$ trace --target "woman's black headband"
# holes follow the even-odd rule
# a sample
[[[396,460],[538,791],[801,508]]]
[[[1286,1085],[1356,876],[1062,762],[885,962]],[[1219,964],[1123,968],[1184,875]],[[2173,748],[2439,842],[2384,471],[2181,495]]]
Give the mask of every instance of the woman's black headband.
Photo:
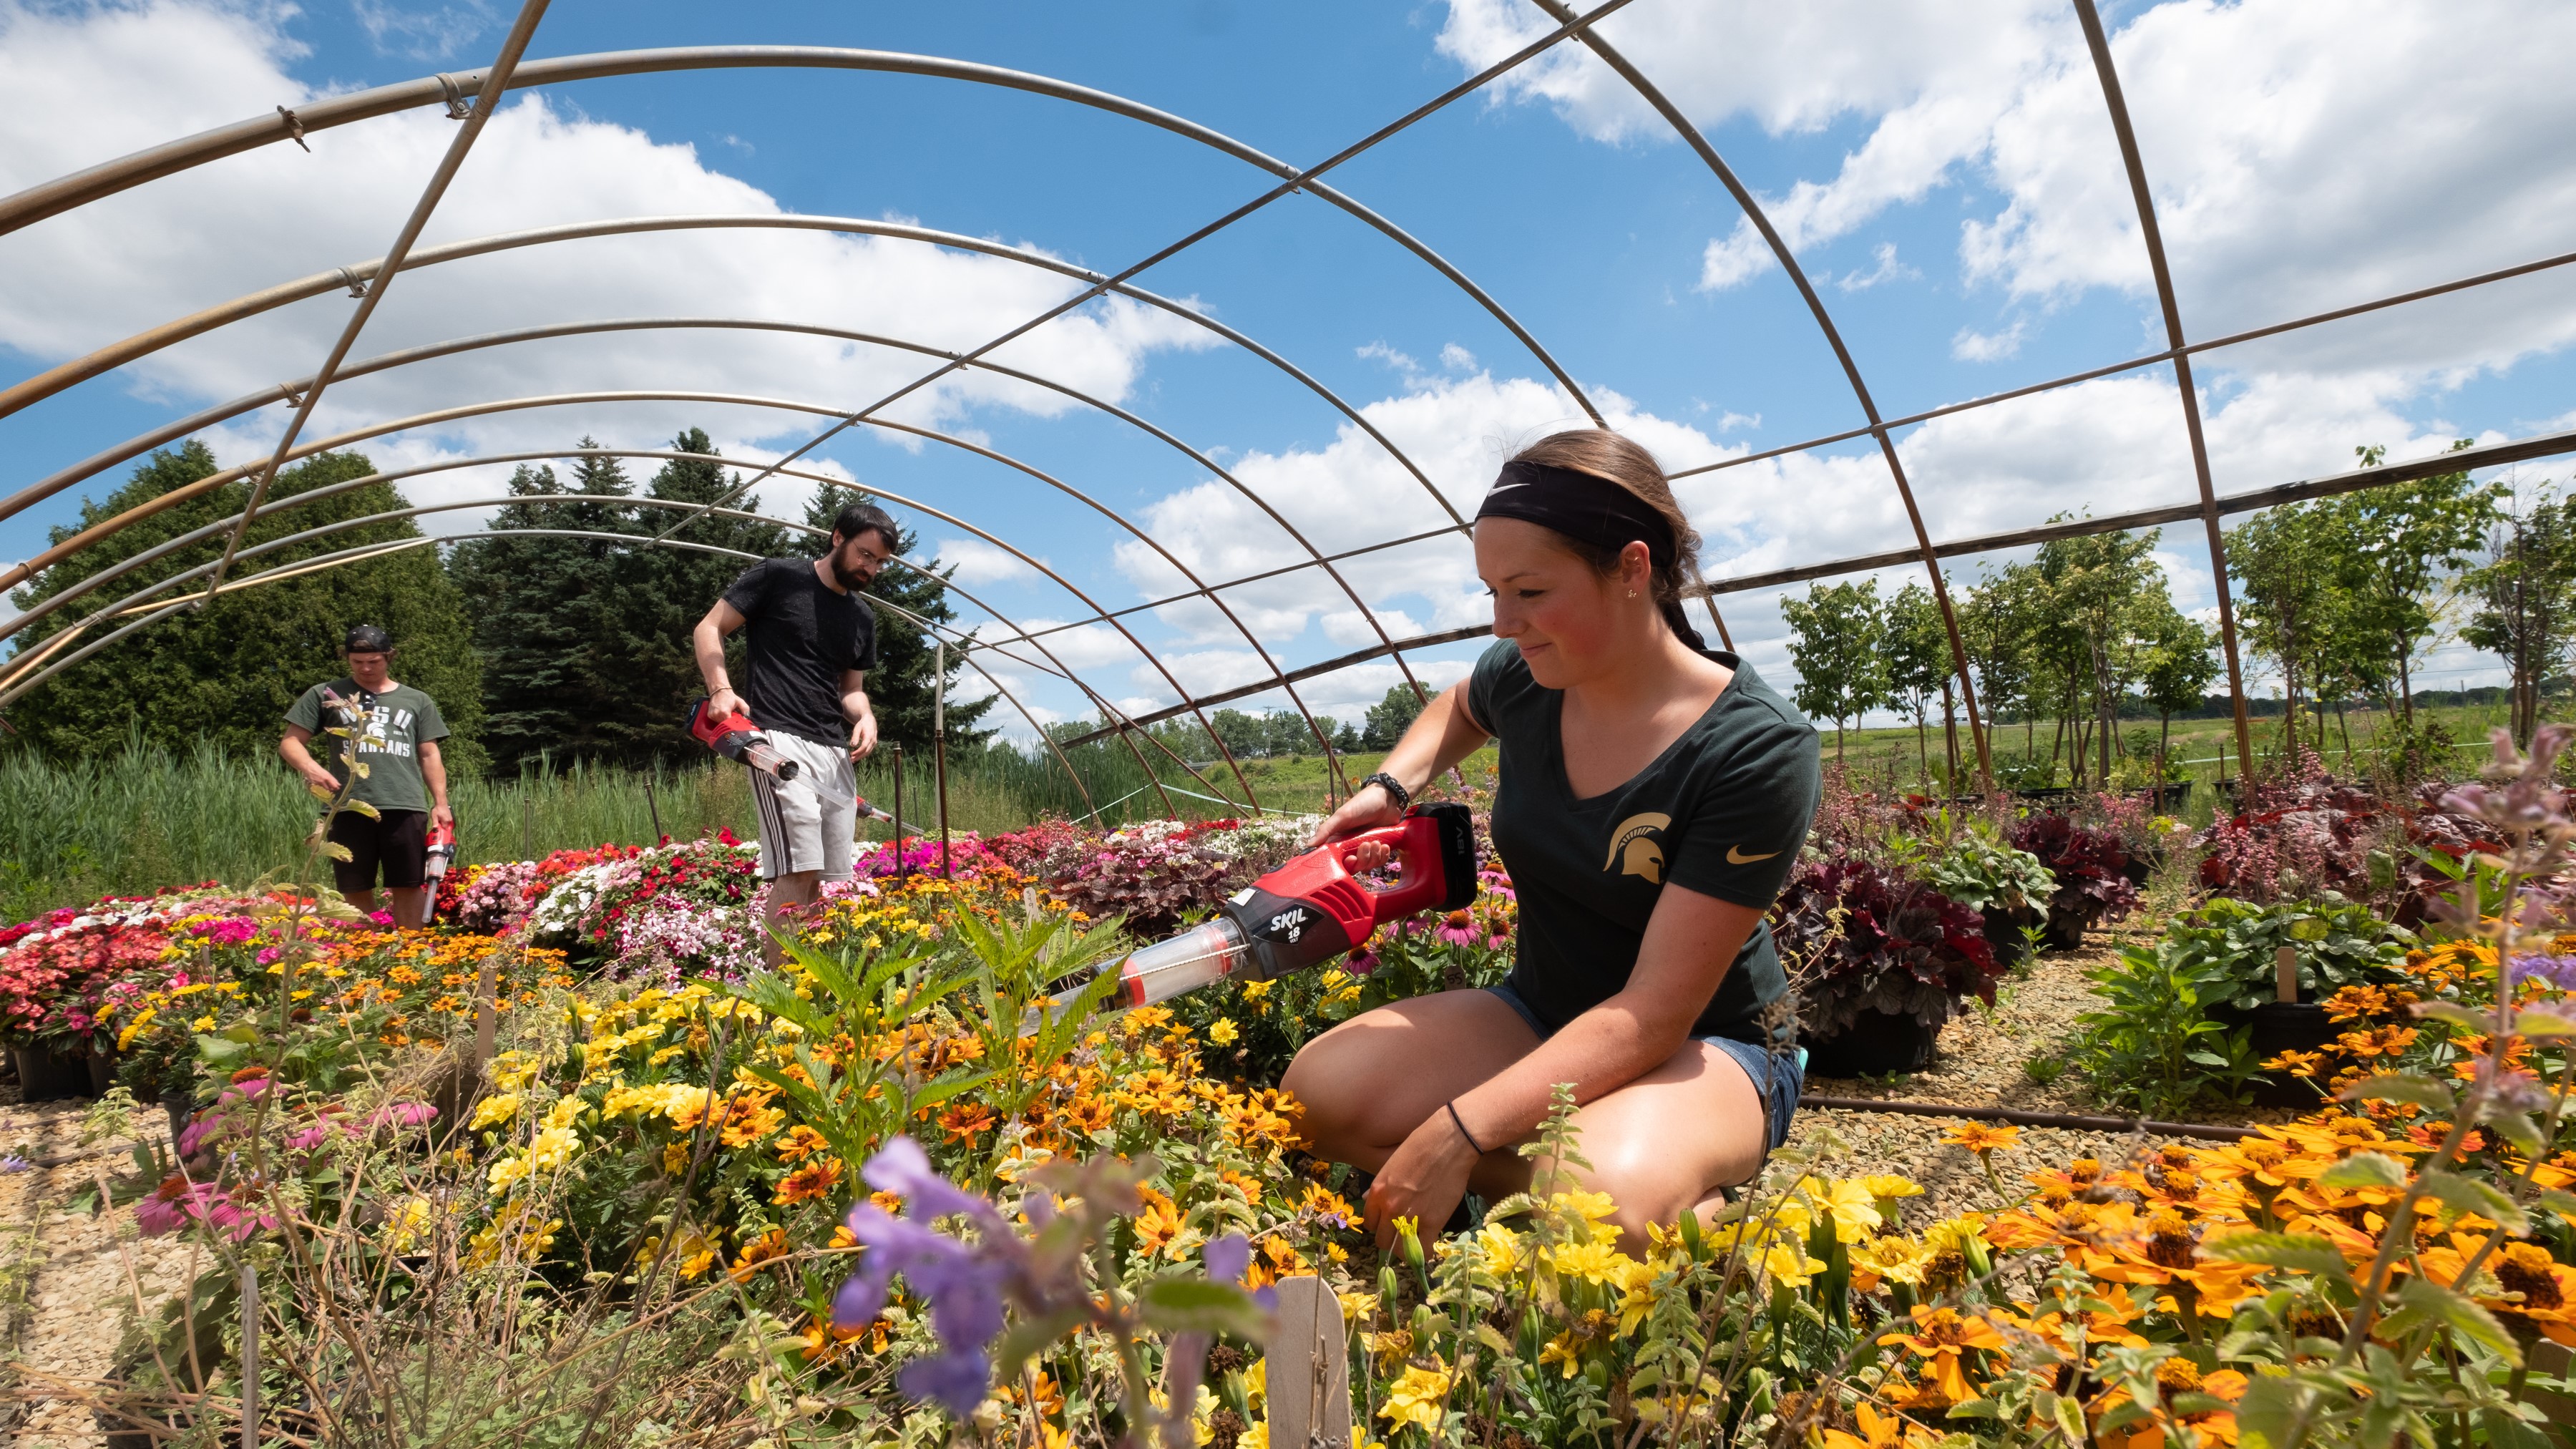
[[[1589,473],[1538,463],[1517,460],[1506,463],[1478,509],[1477,519],[1492,516],[1514,518],[1540,525],[1613,554],[1632,542],[1646,543],[1654,569],[1669,568],[1677,559],[1676,543],[1668,518],[1625,487]]]

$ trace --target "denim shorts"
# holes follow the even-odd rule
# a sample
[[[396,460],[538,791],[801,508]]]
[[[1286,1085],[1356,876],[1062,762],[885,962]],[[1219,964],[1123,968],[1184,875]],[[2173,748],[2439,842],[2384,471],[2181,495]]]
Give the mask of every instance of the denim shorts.
[[[1785,1143],[1802,1088],[1805,1053],[1802,1048],[1775,1052],[1757,1044],[1715,1035],[1699,1035],[1691,1039],[1715,1046],[1741,1067],[1753,1084],[1764,1113],[1766,1150],[1777,1150]],[[1553,1034],[1521,996],[1507,984],[1483,988],[1512,1008],[1542,1041]]]

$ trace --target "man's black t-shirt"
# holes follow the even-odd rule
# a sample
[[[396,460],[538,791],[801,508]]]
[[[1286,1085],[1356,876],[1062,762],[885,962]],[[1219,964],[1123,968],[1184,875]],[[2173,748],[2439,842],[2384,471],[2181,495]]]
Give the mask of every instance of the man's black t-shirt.
[[[748,567],[727,590],[723,598],[746,618],[747,687],[741,691],[756,725],[831,747],[847,746],[850,726],[841,706],[845,671],[875,669],[878,659],[873,611],[858,595],[835,592],[816,577],[812,559],[770,558]]]
[[[1769,908],[1795,863],[1820,795],[1819,743],[1812,725],[1735,655],[1707,649],[1703,655],[1734,670],[1734,678],[1702,717],[1639,774],[1602,795],[1577,799],[1567,781],[1559,727],[1563,693],[1538,686],[1515,644],[1500,640],[1477,661],[1466,696],[1471,715],[1499,738],[1500,781],[1490,815],[1492,839],[1509,872],[1519,905],[1517,957],[1508,985],[1553,1030],[1624,988],[1663,887],[1670,883],[1759,911]],[[1691,1031],[1762,1044],[1764,1007],[1787,993],[1786,980],[1766,921],[1756,924]]]

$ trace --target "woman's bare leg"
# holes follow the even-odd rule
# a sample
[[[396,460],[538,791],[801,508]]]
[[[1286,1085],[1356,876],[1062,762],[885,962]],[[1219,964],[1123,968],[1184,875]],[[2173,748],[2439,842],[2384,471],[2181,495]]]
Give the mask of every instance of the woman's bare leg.
[[[1402,1000],[1370,1011],[1337,1026],[1305,1045],[1285,1073],[1282,1085],[1302,1105],[1302,1130],[1316,1155],[1376,1173],[1403,1140],[1448,1101],[1476,1087],[1538,1046],[1538,1038],[1512,1008],[1486,990],[1461,990]],[[1490,1148],[1471,1177],[1470,1189],[1490,1198],[1503,1194],[1515,1168],[1526,1181],[1527,1165],[1507,1144],[1484,1144]]]
[[[1719,1048],[1692,1039],[1659,1067],[1578,1110],[1572,1122],[1578,1132],[1576,1148],[1591,1167],[1569,1167],[1568,1174],[1586,1190],[1608,1194],[1617,1208],[1612,1221],[1622,1230],[1623,1246],[1633,1254],[1646,1246],[1646,1224],[1673,1224],[1725,1187],[1748,1182],[1758,1173],[1767,1152],[1762,1100],[1745,1068]],[[1525,1185],[1533,1165],[1517,1161]]]

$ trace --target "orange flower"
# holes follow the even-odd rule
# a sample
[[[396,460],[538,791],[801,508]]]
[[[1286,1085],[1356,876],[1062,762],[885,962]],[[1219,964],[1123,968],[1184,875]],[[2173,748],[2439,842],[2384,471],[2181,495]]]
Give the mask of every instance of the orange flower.
[[[794,1164],[828,1148],[827,1140],[811,1126],[800,1124],[790,1129],[777,1146],[777,1155],[783,1163]]]
[[[769,1261],[786,1256],[790,1251],[788,1237],[784,1229],[773,1228],[745,1246],[728,1275],[736,1283],[746,1282]]]
[[[2005,1347],[2005,1340],[1985,1318],[1962,1315],[1952,1308],[1916,1306],[1912,1311],[1913,1330],[1888,1333],[1879,1340],[1883,1345],[1904,1345],[1924,1360],[1922,1374],[1953,1403],[1967,1401],[1974,1397],[1965,1374],[1965,1356],[1972,1351],[1996,1351]]]
[[[1983,1155],[1999,1150],[2009,1150],[2019,1147],[2019,1127],[2010,1125],[1996,1126],[1970,1120],[1950,1129],[1941,1138],[1942,1144],[1959,1147]]]
[[[1855,1422],[1859,1435],[1836,1429],[1823,1430],[1824,1449],[1925,1449],[1939,1442],[1939,1436],[1897,1415],[1881,1415],[1872,1403],[1864,1402],[1855,1408]]]
[[[1181,1212],[1171,1199],[1149,1187],[1136,1188],[1136,1196],[1145,1203],[1131,1220],[1136,1227],[1136,1249],[1149,1257],[1162,1251],[1165,1245],[1181,1235]]]
[[[837,1189],[844,1172],[844,1164],[836,1157],[821,1157],[792,1172],[778,1185],[773,1201],[781,1206],[824,1197]]]
[[[980,1135],[993,1129],[996,1119],[990,1108],[980,1103],[957,1103],[939,1113],[938,1120],[949,1142],[965,1142],[971,1145]]]

